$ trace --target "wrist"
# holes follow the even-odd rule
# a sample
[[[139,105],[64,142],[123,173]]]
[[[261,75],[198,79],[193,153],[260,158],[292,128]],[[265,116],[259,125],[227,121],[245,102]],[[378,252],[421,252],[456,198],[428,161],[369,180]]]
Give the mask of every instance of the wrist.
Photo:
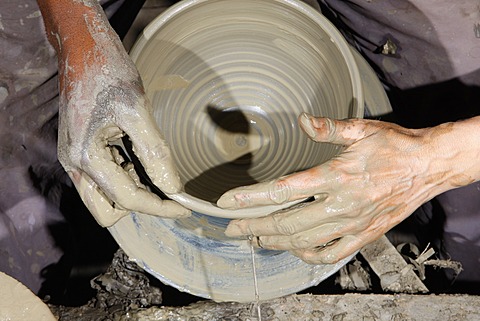
[[[426,155],[429,162],[427,168],[430,179],[434,181],[436,193],[437,195],[445,191],[470,184],[476,181],[480,180],[480,117],[475,117],[467,120],[443,124],[426,130],[425,138],[430,146],[426,151],[432,153]]]

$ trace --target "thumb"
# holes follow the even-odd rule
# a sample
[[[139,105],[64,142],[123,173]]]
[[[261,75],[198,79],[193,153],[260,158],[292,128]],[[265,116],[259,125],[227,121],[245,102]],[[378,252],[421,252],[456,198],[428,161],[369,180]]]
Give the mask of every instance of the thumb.
[[[318,118],[306,113],[302,113],[298,119],[299,125],[312,141],[331,143],[341,145],[350,145],[357,141],[362,139],[367,136],[365,123],[361,120],[354,119],[348,120],[337,120],[329,118],[318,117]]]

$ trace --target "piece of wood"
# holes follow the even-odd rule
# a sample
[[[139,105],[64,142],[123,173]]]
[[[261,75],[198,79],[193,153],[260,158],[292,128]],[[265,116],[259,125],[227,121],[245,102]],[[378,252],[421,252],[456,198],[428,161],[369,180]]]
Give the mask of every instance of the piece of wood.
[[[360,253],[369,264],[371,268],[380,279],[382,288],[385,291],[405,293],[427,293],[428,289],[423,283],[413,270],[414,266],[407,263],[402,256],[385,236],[382,236],[381,238],[360,250]]]

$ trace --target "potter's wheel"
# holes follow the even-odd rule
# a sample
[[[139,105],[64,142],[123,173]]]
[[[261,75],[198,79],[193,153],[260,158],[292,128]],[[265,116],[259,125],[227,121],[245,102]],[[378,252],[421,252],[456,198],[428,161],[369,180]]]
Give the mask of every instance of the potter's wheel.
[[[331,105],[332,114],[323,114],[331,118],[362,117],[362,104],[353,105],[343,114],[336,113],[337,106],[348,105],[348,87],[351,81],[332,72],[331,64],[321,60],[327,56],[332,62],[342,57],[333,51],[329,55],[318,55],[314,48],[317,40],[326,39],[325,43],[335,49],[334,43],[342,47],[343,52],[350,51],[339,34],[333,41],[324,33],[314,34],[316,25],[324,20],[308,6],[292,0],[250,1],[231,1],[227,11],[219,9],[218,17],[249,10],[253,6],[257,6],[253,12],[248,12],[249,22],[255,30],[264,26],[263,20],[255,19],[255,14],[264,11],[265,15],[277,22],[267,35],[275,46],[264,46],[265,39],[253,44],[257,51],[249,52],[237,44],[250,41],[251,31],[241,33],[235,41],[224,37],[214,48],[212,43],[203,41],[201,32],[208,29],[215,33],[236,31],[232,23],[236,19],[224,17],[225,23],[217,21],[212,6],[224,0],[192,0],[180,3],[163,18],[157,21],[157,25],[165,27],[162,37],[155,33],[154,27],[144,30],[144,38],[150,38],[152,46],[157,46],[159,51],[150,51],[151,60],[141,60],[142,56],[132,54],[154,106],[172,107],[158,118],[166,123],[160,126],[171,146],[178,147],[172,140],[182,132],[164,130],[178,119],[188,119],[190,115],[172,114],[171,119],[169,113],[184,108],[194,108],[195,104],[189,99],[184,104],[177,99],[182,89],[193,88],[183,96],[197,95],[200,108],[204,106],[202,100],[211,99],[225,88],[229,88],[234,101],[245,102],[241,106],[252,106],[248,102],[261,87],[254,78],[237,86],[238,82],[230,81],[226,87],[213,81],[202,85],[212,68],[226,80],[230,69],[224,59],[228,53],[242,51],[246,56],[233,55],[232,59],[242,63],[248,62],[249,68],[259,74],[273,74],[271,80],[281,79],[284,69],[270,64],[290,55],[295,57],[288,74],[289,88],[298,88],[275,96],[276,83],[267,84],[262,104],[266,109],[276,96],[293,101],[284,108],[311,108],[310,113],[318,115],[317,106]],[[164,283],[194,295],[219,301],[235,301],[246,302],[256,300],[250,248],[248,240],[227,238],[223,233],[230,219],[194,213],[190,218],[174,220],[133,213],[108,229],[127,255],[147,271]],[[265,300],[291,294],[318,284],[340,269],[350,258],[333,265],[312,265],[305,263],[287,252],[260,249],[255,251],[259,299]],[[389,113],[390,106],[383,88],[375,74],[362,57],[352,49],[354,58],[348,53],[349,64],[356,64],[360,72],[354,71],[357,81],[351,86],[363,87],[363,97],[353,95],[353,101],[364,101],[370,115]],[[215,28],[194,28],[199,34],[192,38],[186,29],[189,22],[196,18],[188,7],[195,4],[205,8],[198,23],[219,23]],[[279,118],[287,124],[282,128],[296,132],[296,117],[301,110],[292,110],[292,115]],[[186,58],[177,64],[181,70],[159,72],[169,60],[173,63],[182,58]],[[319,75],[332,81],[331,87],[323,88],[313,86]],[[300,15],[299,20],[292,20],[289,28],[297,28],[295,32],[276,28],[285,24],[290,15]],[[185,9],[185,21],[170,21],[175,12]],[[178,160],[179,168],[202,162],[193,162],[190,157],[183,156],[184,166]],[[149,90],[153,87],[163,87],[162,100]],[[307,41],[296,47],[297,35],[301,32]],[[304,146],[293,155],[312,155]],[[186,146],[205,146],[203,142],[191,143],[198,135],[194,135]],[[161,83],[155,83],[153,75],[156,72],[167,77],[160,77]],[[183,44],[169,47],[170,42],[164,40],[171,38]],[[286,144],[286,140],[291,134],[283,134],[279,148]],[[297,141],[290,141],[291,149],[300,145]],[[190,125],[184,130],[187,135],[195,126]],[[322,73],[310,66],[317,66],[323,65]],[[288,164],[288,161],[272,161],[268,163]],[[220,58],[212,62],[210,52]],[[257,62],[263,57],[262,65],[256,70]],[[305,26],[297,27],[295,21],[304,22]],[[204,187],[222,181],[220,177]],[[275,15],[271,14],[273,5],[278,9]],[[229,106],[227,98],[220,106]],[[239,46],[240,50],[229,50],[233,46]],[[312,64],[303,64],[311,58]],[[281,128],[277,124],[269,128]],[[210,13],[213,19],[205,18]],[[200,81],[194,82],[197,74]],[[296,171],[295,167],[286,172]],[[277,149],[275,154],[283,154]],[[203,127],[204,122],[197,127]]]
[[[236,240],[225,237],[223,232],[228,224],[228,219],[212,217],[196,213],[190,218],[178,220],[165,219],[132,213],[110,228],[110,232],[129,257],[164,283],[194,295],[219,301],[251,301],[255,300],[250,248],[247,240]],[[336,272],[351,259],[350,257],[334,265],[313,265],[307,264],[287,252],[262,250],[256,250],[257,275],[260,299],[265,300],[294,293],[318,284]],[[380,114],[387,113],[391,108],[382,86],[372,70],[359,54],[355,52],[366,93],[366,104],[370,113]]]

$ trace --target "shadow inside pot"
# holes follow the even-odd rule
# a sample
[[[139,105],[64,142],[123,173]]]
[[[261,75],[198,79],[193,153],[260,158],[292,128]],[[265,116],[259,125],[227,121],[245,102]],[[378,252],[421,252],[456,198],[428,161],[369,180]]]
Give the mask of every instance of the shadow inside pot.
[[[250,185],[258,182],[248,173],[252,165],[253,155],[251,152],[247,152],[232,160],[211,168],[192,179],[185,184],[185,191],[189,194],[198,198],[215,203],[223,193],[233,188],[243,185]],[[240,109],[222,109],[209,104],[206,108],[207,113],[216,126],[227,133],[219,144],[224,144],[226,149],[233,148],[240,148],[243,150],[249,150],[248,146],[249,142],[248,136],[251,132],[249,121]],[[231,148],[231,144],[236,145]],[[232,140],[232,133],[234,138],[232,142]],[[208,188],[203,187],[208,186]]]

